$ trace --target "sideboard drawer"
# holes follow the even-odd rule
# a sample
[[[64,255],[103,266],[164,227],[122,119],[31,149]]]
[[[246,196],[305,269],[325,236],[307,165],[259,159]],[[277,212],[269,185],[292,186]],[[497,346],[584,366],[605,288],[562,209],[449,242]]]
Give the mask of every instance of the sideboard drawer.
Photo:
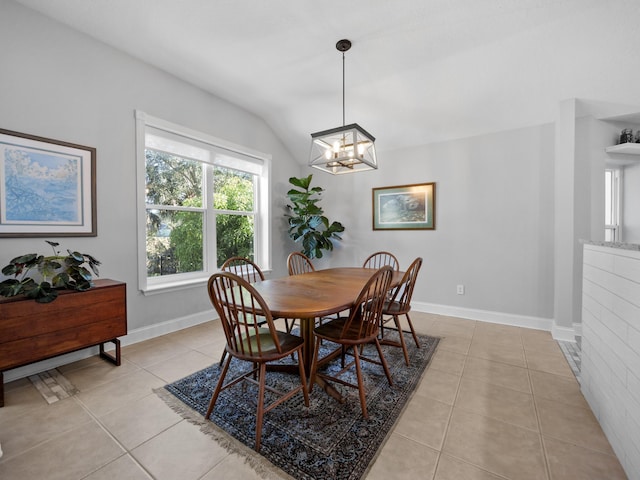
[[[99,344],[101,355],[118,365],[120,364],[120,344],[118,338],[127,334],[126,283],[105,279],[94,281],[95,286],[86,292],[62,290],[53,302],[42,304],[23,297],[13,297],[0,299],[0,406],[4,406],[3,385],[3,371]],[[103,352],[105,342],[113,342],[116,346],[115,358]]]

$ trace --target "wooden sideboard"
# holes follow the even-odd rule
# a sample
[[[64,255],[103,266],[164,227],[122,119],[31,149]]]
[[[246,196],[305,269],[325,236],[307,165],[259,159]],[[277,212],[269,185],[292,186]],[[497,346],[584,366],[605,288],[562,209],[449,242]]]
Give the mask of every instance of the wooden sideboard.
[[[101,279],[94,282],[95,286],[87,291],[60,290],[58,298],[51,303],[42,304],[23,297],[0,297],[0,407],[4,406],[3,371],[15,368],[56,356],[78,350],[99,345],[101,356],[117,365],[121,364],[119,337],[127,334],[126,283],[105,279]],[[113,342],[115,346],[115,354],[111,355],[104,350],[104,343]]]

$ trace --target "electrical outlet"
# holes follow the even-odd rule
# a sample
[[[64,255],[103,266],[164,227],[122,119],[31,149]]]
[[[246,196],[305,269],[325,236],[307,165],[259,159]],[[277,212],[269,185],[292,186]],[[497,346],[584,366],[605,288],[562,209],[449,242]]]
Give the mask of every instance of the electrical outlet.
[[[464,285],[457,285],[457,294],[460,295],[464,295],[465,291],[465,289]]]

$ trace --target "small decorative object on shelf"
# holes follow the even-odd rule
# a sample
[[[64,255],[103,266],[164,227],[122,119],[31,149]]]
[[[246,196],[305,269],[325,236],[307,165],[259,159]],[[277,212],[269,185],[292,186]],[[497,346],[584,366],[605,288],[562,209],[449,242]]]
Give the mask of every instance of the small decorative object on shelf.
[[[2,275],[15,277],[0,282],[0,296],[9,297],[23,294],[26,298],[32,298],[39,303],[48,303],[54,301],[58,295],[58,289],[65,289],[83,291],[90,289],[93,285],[91,272],[86,268],[85,263],[97,277],[99,275],[97,266],[102,263],[90,255],[67,249],[67,255],[62,255],[56,248],[60,244],[46,240],[53,250],[53,255],[45,256],[34,253],[22,255],[13,259],[2,270]],[[37,281],[27,275],[32,269],[36,269],[38,273]]]
[[[619,144],[628,143],[630,143],[634,142],[633,130],[632,129],[628,129],[624,128],[621,132],[619,139]]]

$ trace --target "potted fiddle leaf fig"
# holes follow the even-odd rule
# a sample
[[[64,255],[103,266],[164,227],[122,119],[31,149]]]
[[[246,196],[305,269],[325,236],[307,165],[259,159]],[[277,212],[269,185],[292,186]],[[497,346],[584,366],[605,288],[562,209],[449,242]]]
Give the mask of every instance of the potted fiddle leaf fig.
[[[2,270],[2,275],[15,277],[0,282],[0,295],[7,297],[22,295],[28,298],[32,298],[39,303],[50,303],[58,297],[58,289],[66,289],[84,291],[92,288],[92,273],[98,275],[98,266],[102,263],[90,255],[68,250],[66,255],[55,249],[60,244],[46,240],[53,250],[53,255],[46,256],[33,253],[25,254],[13,259]],[[35,278],[28,275],[32,271],[36,273]]]
[[[344,231],[344,226],[339,222],[335,221],[330,223],[327,217],[323,215],[324,211],[318,204],[323,188],[317,186],[311,188],[312,175],[301,178],[291,177],[288,182],[295,186],[286,193],[291,203],[286,206],[290,212],[287,216],[289,225],[288,232],[291,239],[302,244],[302,253],[311,258],[322,258],[322,250],[332,251],[334,240],[341,240],[340,233]]]

